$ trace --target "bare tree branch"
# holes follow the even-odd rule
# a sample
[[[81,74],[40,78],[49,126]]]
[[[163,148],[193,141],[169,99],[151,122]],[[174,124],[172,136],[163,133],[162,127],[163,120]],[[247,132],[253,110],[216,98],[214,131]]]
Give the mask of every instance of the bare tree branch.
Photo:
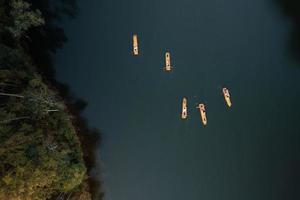
[[[31,117],[27,116],[22,116],[24,117],[18,117],[6,120],[0,121],[0,124],[5,124],[9,123],[13,121],[16,121],[24,119],[28,119]]]
[[[24,96],[16,94],[4,93],[0,92],[0,96],[7,96],[21,98],[26,98]]]
[[[49,112],[47,113],[52,112],[57,112],[61,111],[57,109],[53,109],[51,110],[46,110],[46,112]]]

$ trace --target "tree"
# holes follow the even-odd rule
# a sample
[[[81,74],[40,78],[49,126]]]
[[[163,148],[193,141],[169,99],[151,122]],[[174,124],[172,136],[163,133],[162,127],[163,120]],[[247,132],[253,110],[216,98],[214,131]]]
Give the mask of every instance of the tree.
[[[0,123],[11,123],[9,122],[20,120],[32,118],[33,119],[40,119],[46,117],[53,112],[63,111],[65,108],[64,104],[58,100],[55,94],[42,84],[41,80],[38,76],[29,81],[29,87],[21,94],[16,94],[10,93],[0,92],[0,96],[3,96],[11,98],[15,98],[19,99],[19,104],[23,104],[24,110],[27,115],[17,116],[7,119],[0,120]]]
[[[32,11],[31,8],[31,4],[22,0],[11,0],[10,4],[11,6],[11,10],[10,15],[12,16],[13,20],[13,25],[8,27],[8,29],[12,34],[15,38],[20,38],[28,29],[32,27],[36,27],[44,24],[45,22],[40,11],[38,10]]]
[[[20,37],[31,27],[37,26],[44,22],[39,11],[31,11],[30,4],[20,0],[5,0],[5,2],[10,2],[10,7],[5,7],[4,0],[0,0],[0,17],[3,10],[10,12],[11,18],[0,19],[0,121],[0,141],[0,200],[39,200],[54,199],[60,194],[65,194],[66,198],[74,200],[90,200],[89,194],[85,191],[78,193],[79,189],[86,178],[87,169],[84,163],[82,150],[79,139],[76,133],[78,129],[74,124],[73,116],[68,112],[62,99],[55,90],[44,82],[32,62],[32,58],[22,48]],[[10,45],[6,43],[7,31],[1,31],[2,30],[7,30],[6,24],[11,24],[8,28],[15,38],[10,37],[8,38],[14,40],[14,45]]]

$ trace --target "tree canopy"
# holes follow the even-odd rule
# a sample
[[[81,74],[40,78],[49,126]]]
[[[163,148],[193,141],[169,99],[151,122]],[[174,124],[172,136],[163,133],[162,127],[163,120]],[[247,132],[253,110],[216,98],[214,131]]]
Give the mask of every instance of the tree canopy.
[[[72,199],[91,199],[90,195],[86,190],[87,186],[84,182],[87,178],[86,172],[87,170],[83,160],[83,156],[80,142],[73,121],[73,117],[68,111],[64,102],[53,88],[49,87],[38,73],[29,56],[18,43],[18,40],[30,27],[42,25],[44,21],[39,10],[32,11],[29,3],[21,0],[11,0],[9,5],[5,5],[4,1],[0,0],[0,14],[9,19],[3,11],[7,9],[10,10],[11,21],[0,22],[0,200],[42,200],[54,198],[62,194],[75,194]],[[7,37],[5,30],[12,35],[15,41],[12,45],[8,45],[2,37]]]
[[[10,14],[13,19],[12,25],[7,28],[11,32],[14,37],[19,38],[26,31],[30,28],[33,27],[39,26],[44,24],[45,22],[40,11],[38,10],[31,10],[31,6],[28,2],[20,0],[11,0],[10,3],[11,8],[10,9]]]

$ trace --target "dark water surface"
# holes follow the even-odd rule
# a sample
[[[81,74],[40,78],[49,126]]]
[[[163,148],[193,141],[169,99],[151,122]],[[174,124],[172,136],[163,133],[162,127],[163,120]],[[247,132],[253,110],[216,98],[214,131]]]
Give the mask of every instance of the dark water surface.
[[[129,0],[83,0],[79,3],[80,13],[77,19],[66,23],[65,28],[69,41],[56,57],[56,63],[58,79],[70,85],[76,95],[85,99],[89,104],[85,114],[91,125],[100,129],[103,134],[103,142],[98,154],[103,162],[102,169],[106,200],[279,200],[300,199],[300,67],[289,60],[287,47],[289,39],[290,28],[289,21],[283,17],[278,6],[271,0]],[[205,102],[207,107],[208,127],[201,126],[199,114],[195,107],[198,102]],[[167,74],[160,69],[164,66],[164,54],[166,50],[170,50],[174,72]],[[227,108],[221,95],[222,86],[227,86],[232,93],[233,109]],[[189,117],[186,122],[180,119],[181,99],[185,96],[188,100]],[[132,33],[138,33],[141,55],[137,57],[132,56]]]

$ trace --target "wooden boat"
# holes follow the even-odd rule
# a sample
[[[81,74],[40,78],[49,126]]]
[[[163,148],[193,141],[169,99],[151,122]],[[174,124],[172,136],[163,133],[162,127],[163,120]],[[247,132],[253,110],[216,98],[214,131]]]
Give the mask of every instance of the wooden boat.
[[[231,102],[229,90],[227,88],[223,88],[222,92],[223,91],[224,98],[229,108],[230,107],[232,106],[232,104]]]
[[[134,55],[138,55],[139,54],[138,45],[138,38],[136,34],[134,34],[133,37],[133,53]]]
[[[171,61],[170,53],[168,52],[166,52],[165,55],[165,65],[164,70],[167,71],[171,71],[172,70]]]
[[[206,115],[205,105],[203,104],[199,104],[197,108],[199,108],[201,119],[204,126],[208,125],[207,124],[207,120]]]
[[[186,119],[187,117],[187,99],[184,97],[182,101],[182,112],[181,117],[182,119]]]

